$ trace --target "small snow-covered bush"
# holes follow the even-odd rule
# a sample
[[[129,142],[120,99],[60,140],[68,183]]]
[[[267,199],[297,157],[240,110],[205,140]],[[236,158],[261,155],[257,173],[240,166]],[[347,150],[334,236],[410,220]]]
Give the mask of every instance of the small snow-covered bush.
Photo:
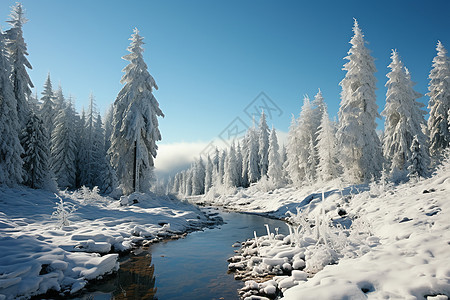
[[[52,218],[53,218],[57,219],[57,223],[56,228],[60,229],[61,228],[65,226],[69,226],[70,224],[69,219],[71,216],[77,209],[75,205],[71,203],[64,202],[62,198],[55,194],[55,196],[59,199],[59,203],[56,204],[55,209],[56,209],[52,214]]]

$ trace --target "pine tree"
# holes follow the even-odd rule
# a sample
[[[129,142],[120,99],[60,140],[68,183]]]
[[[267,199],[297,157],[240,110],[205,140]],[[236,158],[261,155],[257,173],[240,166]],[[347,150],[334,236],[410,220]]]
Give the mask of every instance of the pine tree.
[[[56,114],[55,107],[55,98],[50,77],[50,72],[44,85],[44,89],[42,93],[41,101],[42,103],[40,111],[40,117],[43,122],[43,124],[48,136],[50,136],[52,131],[53,131],[55,118]]]
[[[377,110],[375,91],[376,87],[376,79],[374,75],[376,71],[373,58],[365,45],[364,36],[355,19],[353,30],[354,34],[350,42],[352,46],[348,53],[349,55],[345,57],[348,61],[344,66],[344,70],[347,71],[345,78],[340,82],[342,88],[340,109],[338,114],[339,118],[338,139],[338,147],[341,153],[341,160],[347,179],[352,182],[357,183],[368,181],[374,177],[378,177],[380,173],[382,164],[382,156],[380,140],[376,132],[377,125],[375,119],[380,117]]]
[[[51,136],[52,142],[51,141],[52,170],[56,178],[57,183],[60,188],[74,188],[76,183],[76,167],[75,163],[77,147],[76,149],[75,123],[76,117],[71,101],[65,103],[64,101],[55,119],[55,126]]]
[[[236,170],[237,182],[237,186],[240,187],[244,186],[243,180],[242,179],[243,163],[243,159],[241,147],[240,142],[238,142],[236,149]]]
[[[113,105],[111,105],[108,109],[105,116],[104,121],[104,130],[105,140],[104,138],[105,151],[107,152],[111,145],[112,126],[113,118]]]
[[[0,30],[0,142],[0,184],[5,184],[9,186],[13,186],[22,182],[22,171],[23,161],[21,157],[23,150],[19,140],[20,128],[17,112],[17,102],[13,92],[13,87],[8,77],[10,73],[10,68],[4,43],[4,35]]]
[[[157,141],[161,140],[161,135],[158,126],[158,116],[164,117],[157,101],[152,93],[154,88],[158,88],[155,81],[148,71],[143,58],[143,39],[136,28],[130,40],[131,44],[128,48],[129,54],[122,57],[130,62],[124,69],[124,73],[121,82],[126,84],[119,93],[114,104],[113,129],[110,149],[111,163],[115,168],[124,193],[128,194],[134,191],[148,191],[153,177],[154,159],[157,154]]]
[[[203,162],[202,158],[201,158],[195,162],[192,169],[193,178],[192,179],[192,195],[200,195],[205,193],[205,166]]]
[[[300,145],[301,145],[298,151],[298,156],[300,171],[300,180],[305,181],[310,184],[316,179],[317,155],[315,147],[316,143],[317,121],[316,113],[308,96],[305,96],[298,124],[298,136]]]
[[[227,154],[225,150],[222,150],[222,152],[219,158],[218,173],[217,179],[217,183],[215,184],[219,185],[224,183],[223,178],[224,180],[225,167],[225,163]]]
[[[248,132],[248,142],[247,140],[248,147],[247,151],[248,151],[247,161],[248,179],[249,184],[257,182],[260,178],[260,172],[258,166],[259,159],[258,150],[258,132],[254,126],[249,128],[247,134]]]
[[[33,188],[52,188],[56,186],[51,176],[50,163],[49,156],[50,158],[49,140],[42,121],[33,112],[28,121],[24,130],[23,129],[21,144],[23,145],[24,149],[23,159],[24,163],[23,167],[24,171],[24,184]]]
[[[76,178],[75,182],[75,187],[79,187],[87,185],[87,173],[88,169],[87,168],[88,146],[86,130],[86,113],[83,107],[80,117],[75,118],[75,143],[76,147],[75,158]]]
[[[332,122],[329,119],[327,111],[325,110],[322,116],[321,123],[319,127],[316,147],[319,159],[317,169],[319,176],[323,182],[339,177],[339,166],[337,158],[338,150],[336,146],[337,143],[335,133],[335,129]]]
[[[25,18],[22,4],[17,3],[12,8],[9,21],[6,21],[11,24],[11,28],[6,31],[7,39],[6,47],[7,47],[9,54],[9,60],[11,64],[11,79],[13,86],[13,91],[17,104],[17,113],[21,127],[24,128],[30,115],[30,109],[28,105],[28,99],[31,94],[31,88],[34,87],[28,74],[25,68],[32,69],[31,65],[26,57],[28,55],[27,50],[27,46],[24,40],[22,27],[28,20]]]
[[[208,154],[205,169],[205,195],[210,190],[213,185],[213,170],[214,168],[213,163],[210,156]]]
[[[386,159],[389,164],[388,166],[391,171],[391,176],[396,177],[395,180],[405,178],[408,172],[408,168],[411,155],[411,147],[414,137],[426,147],[426,138],[422,131],[422,125],[424,125],[424,116],[425,112],[420,109],[420,104],[415,100],[422,96],[413,90],[413,84],[410,79],[410,75],[405,70],[397,52],[393,50],[391,58],[392,62],[388,67],[392,70],[386,75],[389,79],[386,84],[388,88],[386,96],[386,104],[382,114],[386,118],[385,123],[385,129],[383,141],[383,152]]]
[[[408,172],[408,177],[411,178],[425,177],[428,176],[428,162],[427,158],[422,156],[425,152],[420,148],[424,148],[420,144],[417,136],[415,136],[411,145],[411,156],[409,157]]]
[[[236,187],[238,183],[238,178],[236,162],[236,153],[234,145],[235,144],[231,145],[230,149],[227,155],[227,158],[225,166],[224,181],[224,185],[227,187]]]
[[[249,186],[248,173],[248,161],[249,153],[248,149],[249,145],[249,135],[248,130],[242,141],[242,148],[241,152],[242,158],[241,182],[241,186],[243,187],[247,187]]]
[[[278,141],[275,129],[273,127],[270,134],[269,143],[269,153],[268,157],[269,161],[268,171],[267,175],[272,182],[278,186],[282,183],[282,168],[281,157],[280,157]]]
[[[262,175],[263,176],[267,175],[268,168],[269,162],[268,158],[269,140],[269,130],[268,126],[266,122],[266,118],[263,110],[260,117],[259,129],[258,127],[259,137],[259,144],[258,151],[259,161],[260,179]]]
[[[448,126],[450,120],[448,112],[450,108],[450,63],[447,52],[442,43],[438,40],[436,51],[437,49],[437,54],[433,61],[432,69],[429,75],[430,82],[428,87],[429,91],[428,96],[430,97],[428,107],[430,111],[430,116],[428,120],[428,128],[430,139],[430,154],[434,157],[438,157],[442,154],[442,150],[449,146],[450,138],[450,132]]]
[[[297,121],[293,115],[291,121],[288,133],[288,140],[286,150],[286,161],[284,167],[289,178],[295,186],[300,186],[301,182],[302,182],[302,178],[300,174],[299,157],[299,150],[301,146],[299,140],[298,125]]]

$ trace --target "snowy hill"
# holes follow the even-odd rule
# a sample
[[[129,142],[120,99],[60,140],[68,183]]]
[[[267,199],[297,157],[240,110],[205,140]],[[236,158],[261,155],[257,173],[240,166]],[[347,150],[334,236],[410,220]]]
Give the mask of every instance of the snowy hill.
[[[60,217],[52,218],[52,214],[60,201],[55,195],[49,192],[24,188],[13,189],[0,187],[0,275],[0,299],[9,299],[42,294],[51,289],[65,293],[74,293],[83,288],[89,280],[97,278],[117,270],[118,265],[116,252],[129,250],[132,246],[168,238],[213,224],[214,222],[194,206],[169,197],[160,197],[153,195],[133,194],[118,201],[100,196],[94,191],[86,189],[75,192],[60,192],[64,210],[66,215],[63,221]],[[70,213],[71,208],[77,209]]]
[[[229,209],[262,214],[277,217],[287,217],[286,212],[291,212],[292,234],[284,239],[265,236],[259,237],[257,242],[253,239],[243,244],[242,253],[232,259],[231,267],[244,269],[245,291],[253,290],[253,295],[266,295],[261,292],[271,284],[283,291],[284,299],[445,299],[450,295],[450,203],[449,199],[450,185],[450,164],[447,162],[429,179],[397,185],[372,184],[368,186],[355,186],[343,190],[332,188],[332,184],[326,187],[313,187],[300,190],[284,188],[266,192],[258,191],[258,185],[246,190],[236,190],[232,196],[218,196],[193,197],[192,201],[213,203]],[[256,283],[250,278],[272,274],[288,274],[274,270],[300,269],[287,276],[279,276],[268,283]],[[306,263],[298,264],[298,258]],[[322,190],[325,196],[323,202],[321,195]]]

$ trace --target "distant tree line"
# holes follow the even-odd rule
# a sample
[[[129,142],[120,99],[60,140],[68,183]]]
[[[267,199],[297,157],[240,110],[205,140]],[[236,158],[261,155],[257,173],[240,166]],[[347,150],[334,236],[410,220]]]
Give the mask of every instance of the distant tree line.
[[[346,183],[357,184],[379,179],[384,172],[384,177],[396,182],[405,181],[411,178],[428,177],[431,171],[441,160],[450,141],[449,123],[450,105],[450,64],[447,52],[441,42],[437,43],[437,55],[433,60],[429,84],[428,123],[423,117],[428,113],[423,109],[424,105],[418,101],[423,95],[414,90],[410,72],[403,64],[396,49],[392,51],[387,83],[386,103],[381,115],[385,117],[384,132],[379,136],[376,131],[376,119],[381,117],[378,111],[375,92],[376,84],[374,59],[366,45],[363,33],[355,19],[353,30],[354,34],[350,42],[351,46],[344,67],[346,74],[340,85],[342,90],[337,122],[330,120],[321,90],[312,101],[305,95],[299,118],[293,117],[289,130],[287,143],[280,151],[275,129],[269,131],[263,111],[258,127],[254,124],[248,130],[244,138],[228,148],[223,150],[216,149],[214,154],[196,160],[189,169],[177,173],[169,182],[169,191],[183,195],[197,195],[207,193],[213,186],[234,187],[246,187],[263,179],[268,181],[275,187],[291,184],[299,188],[320,181],[324,182],[338,178]]]

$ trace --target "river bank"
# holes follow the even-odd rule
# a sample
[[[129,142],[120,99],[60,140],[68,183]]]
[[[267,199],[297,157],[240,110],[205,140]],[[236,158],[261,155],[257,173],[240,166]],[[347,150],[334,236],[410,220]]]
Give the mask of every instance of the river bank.
[[[0,187],[0,194],[0,262],[0,299],[27,298],[52,291],[61,296],[73,295],[83,289],[89,281],[100,279],[119,270],[119,254],[143,245],[161,241],[165,239],[181,237],[185,233],[213,226],[220,222],[216,215],[207,215],[195,206],[170,196],[158,196],[151,194],[133,194],[119,201],[100,196],[96,191],[84,189],[73,192],[61,191],[56,195],[46,191],[29,189],[24,187],[15,189]]]

